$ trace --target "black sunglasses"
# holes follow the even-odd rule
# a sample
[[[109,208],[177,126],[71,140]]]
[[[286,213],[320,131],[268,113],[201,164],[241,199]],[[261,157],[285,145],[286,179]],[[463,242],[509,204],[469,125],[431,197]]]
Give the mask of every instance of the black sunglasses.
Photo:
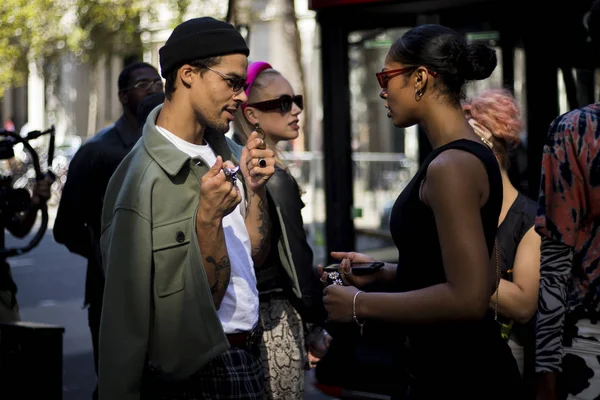
[[[235,93],[239,93],[243,88],[244,92],[248,87],[248,85],[246,82],[246,78],[230,76],[222,73],[205,65],[201,65],[205,68],[215,73],[221,77],[232,89]]]
[[[292,96],[288,95],[283,95],[276,99],[270,100],[249,104],[247,105],[253,107],[265,112],[276,111],[286,113],[291,111],[294,102],[302,111],[303,107],[303,96],[301,95]]]

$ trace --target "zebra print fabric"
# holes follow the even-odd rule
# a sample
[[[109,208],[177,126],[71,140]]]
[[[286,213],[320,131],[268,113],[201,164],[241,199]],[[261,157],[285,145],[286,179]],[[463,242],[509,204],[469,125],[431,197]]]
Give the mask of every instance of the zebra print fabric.
[[[535,225],[537,232],[543,237],[542,250],[540,290],[536,340],[537,371],[557,371],[561,370],[562,348],[562,334],[566,317],[569,322],[569,339],[577,333],[577,319],[588,318],[591,311],[596,311],[597,301],[600,297],[600,193],[600,103],[594,103],[566,113],[556,118],[550,126],[543,152],[541,181]]]
[[[574,249],[559,242],[543,237],[541,248],[541,262],[539,295],[536,325],[536,372],[551,371],[561,371],[561,364],[563,352],[562,340],[565,317],[567,312],[571,270]]]

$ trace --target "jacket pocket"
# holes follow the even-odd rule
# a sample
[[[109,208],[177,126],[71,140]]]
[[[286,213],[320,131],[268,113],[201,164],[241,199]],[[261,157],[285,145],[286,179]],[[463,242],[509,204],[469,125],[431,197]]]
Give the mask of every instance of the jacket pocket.
[[[153,227],[153,251],[155,274],[154,279],[154,283],[159,297],[165,297],[183,290],[185,285],[184,280],[184,269],[187,263],[190,240],[192,236],[190,218]]]

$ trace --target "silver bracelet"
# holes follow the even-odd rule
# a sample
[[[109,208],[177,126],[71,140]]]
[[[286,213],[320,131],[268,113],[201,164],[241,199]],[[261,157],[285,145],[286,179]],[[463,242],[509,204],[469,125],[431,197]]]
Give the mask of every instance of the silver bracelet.
[[[365,323],[365,321],[364,321],[361,323],[358,319],[356,313],[356,300],[359,294],[363,293],[363,291],[360,291],[360,290],[356,292],[353,299],[353,317],[354,321],[358,324],[360,328],[360,333],[362,337],[363,333],[363,327]]]

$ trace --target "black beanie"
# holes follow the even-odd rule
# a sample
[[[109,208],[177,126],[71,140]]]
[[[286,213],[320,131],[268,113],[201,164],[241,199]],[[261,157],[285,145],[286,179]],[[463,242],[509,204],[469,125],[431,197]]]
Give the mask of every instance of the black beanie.
[[[173,31],[165,44],[159,51],[161,71],[161,75],[166,79],[171,70],[193,60],[238,53],[249,56],[249,50],[245,41],[237,29],[230,24],[210,17],[202,17],[188,20],[177,26]]]

